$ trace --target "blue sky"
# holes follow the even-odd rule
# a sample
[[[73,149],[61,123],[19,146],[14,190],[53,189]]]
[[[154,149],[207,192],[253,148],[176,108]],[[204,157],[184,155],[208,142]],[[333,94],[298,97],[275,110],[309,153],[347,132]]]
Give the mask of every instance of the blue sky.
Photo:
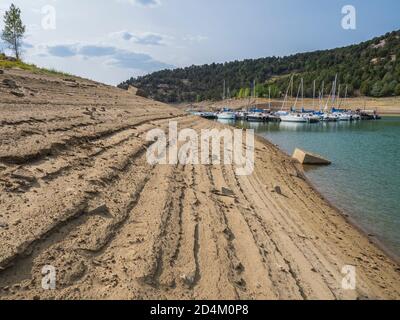
[[[76,74],[110,84],[116,84],[128,78],[164,68],[181,67],[190,65],[269,56],[274,55],[278,56],[307,51],[332,48],[360,42],[400,28],[400,1],[393,0],[212,0],[52,0],[0,0],[0,15],[13,2],[21,8],[27,31],[24,59],[37,65]],[[357,23],[356,30],[344,30],[341,25],[342,9],[344,5],[353,5],[356,10]],[[55,28],[43,27],[43,20],[49,17],[49,12],[54,14]]]

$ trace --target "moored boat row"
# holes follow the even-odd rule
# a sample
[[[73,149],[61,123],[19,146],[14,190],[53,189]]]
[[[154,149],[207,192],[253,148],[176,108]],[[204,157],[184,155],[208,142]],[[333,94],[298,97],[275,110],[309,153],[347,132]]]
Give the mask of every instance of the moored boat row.
[[[250,122],[276,122],[280,121],[284,122],[303,123],[333,122],[344,121],[373,120],[382,119],[375,111],[358,109],[354,111],[345,108],[341,108],[343,101],[347,104],[347,85],[344,99],[341,99],[340,94],[341,84],[337,91],[337,75],[336,75],[331,91],[326,101],[324,99],[324,81],[322,84],[322,88],[319,92],[319,110],[316,110],[316,88],[314,80],[313,95],[313,108],[309,110],[304,109],[304,82],[302,78],[298,89],[296,99],[289,111],[285,111],[285,107],[288,101],[289,88],[293,92],[293,76],[292,76],[283,101],[281,110],[276,112],[271,112],[271,94],[269,91],[269,109],[259,109],[256,107],[250,108],[250,99],[248,108],[239,111],[235,111],[228,108],[224,108],[218,112],[192,112],[192,114],[208,119],[228,120],[229,121],[242,120]],[[255,83],[253,84],[254,94],[253,98],[256,98],[255,87]],[[297,111],[297,105],[301,103],[301,110]],[[224,84],[224,93],[223,98],[225,101],[225,81]]]
[[[342,111],[333,110],[330,112],[299,112],[295,111],[287,112],[284,111],[272,112],[266,110],[260,111],[233,111],[228,109],[224,109],[219,112],[192,112],[193,115],[201,116],[206,119],[231,120],[241,120],[251,122],[281,122],[308,123],[329,122],[348,121],[371,120],[378,120],[382,118],[374,111],[367,112],[359,110],[355,112],[348,110],[340,110]]]

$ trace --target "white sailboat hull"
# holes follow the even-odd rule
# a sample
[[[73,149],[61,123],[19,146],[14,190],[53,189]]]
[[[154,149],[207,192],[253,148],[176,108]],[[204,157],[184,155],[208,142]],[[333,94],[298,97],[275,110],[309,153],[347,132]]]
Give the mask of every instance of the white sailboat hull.
[[[217,115],[217,118],[220,120],[234,120],[236,119],[236,115],[233,113],[227,113],[223,112],[225,113],[221,113]]]
[[[307,119],[306,119],[302,116],[300,114],[294,115],[295,114],[290,114],[288,115],[284,115],[280,116],[282,122],[288,122],[303,123],[307,123]]]
[[[341,114],[338,117],[340,122],[341,121],[351,121],[352,119],[351,115],[349,114]]]

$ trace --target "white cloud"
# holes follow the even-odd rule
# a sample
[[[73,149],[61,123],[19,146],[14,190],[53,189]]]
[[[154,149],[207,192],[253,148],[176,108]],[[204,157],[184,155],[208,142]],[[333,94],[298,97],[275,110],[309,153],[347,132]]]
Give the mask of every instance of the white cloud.
[[[202,42],[208,40],[208,38],[207,36],[199,35],[187,35],[183,37],[184,42],[185,41],[194,42]]]
[[[120,32],[115,32],[110,34],[111,39],[112,38],[117,39],[125,41],[131,41],[139,45],[154,46],[166,45],[168,41],[173,39],[173,37],[160,34],[156,33],[148,32],[137,34],[139,33],[134,33],[127,31],[118,31]]]
[[[48,56],[58,58],[65,58],[80,57],[84,59],[91,59],[104,58],[103,63],[125,69],[141,70],[146,72],[150,72],[162,69],[172,68],[173,66],[157,60],[147,54],[134,52],[109,45],[95,44],[57,44],[44,47],[44,52],[41,52],[40,55],[46,54]]]
[[[135,6],[150,8],[154,8],[160,6],[161,4],[161,0],[116,0],[119,2],[126,2],[131,4]]]

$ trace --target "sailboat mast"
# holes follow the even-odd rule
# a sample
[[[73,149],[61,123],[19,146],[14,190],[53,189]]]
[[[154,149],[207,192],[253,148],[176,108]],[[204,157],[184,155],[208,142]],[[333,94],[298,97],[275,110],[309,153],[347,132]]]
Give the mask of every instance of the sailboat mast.
[[[301,86],[302,102],[302,112],[304,109],[304,80],[305,79],[301,78]]]
[[[346,107],[347,105],[347,101],[348,89],[348,85],[346,85],[345,90],[345,95],[344,100]]]
[[[341,103],[340,95],[341,91],[341,84],[339,84],[338,91],[337,104],[339,110]]]
[[[301,82],[300,85],[299,85],[297,93],[295,102],[293,108],[294,106],[294,110],[296,110],[297,102],[298,102],[301,89]]]
[[[293,77],[291,84],[291,89],[290,87],[291,92],[290,90],[290,95],[291,101],[293,99],[293,95],[294,85],[294,79]]]
[[[322,111],[323,102],[324,94],[325,86],[324,88],[325,84],[323,79],[322,84],[322,86],[320,100],[320,111]]]
[[[333,84],[332,93],[332,107],[333,109],[336,99],[336,92],[337,82],[338,74],[336,74],[335,79]]]
[[[312,107],[313,105],[313,110],[315,110],[315,103],[316,87],[316,80],[314,80],[313,83],[313,100]]]
[[[333,96],[334,98],[334,92],[336,91],[335,86],[335,82],[333,82],[332,85],[332,87],[328,97],[326,101],[326,102],[325,106],[324,111],[327,111],[328,109],[329,103],[333,98],[334,100]]]
[[[294,84],[292,80],[290,87],[290,97],[293,97],[293,86]]]
[[[284,99],[283,101],[281,110],[283,111],[287,100],[289,91],[293,84],[293,77],[294,77],[292,74],[289,85],[287,88]]]
[[[271,111],[271,88],[269,85],[269,108]]]
[[[249,86],[250,84],[248,99],[248,109],[250,109],[251,100],[252,96],[253,92],[252,94],[253,90],[252,92],[251,82],[250,82]]]

